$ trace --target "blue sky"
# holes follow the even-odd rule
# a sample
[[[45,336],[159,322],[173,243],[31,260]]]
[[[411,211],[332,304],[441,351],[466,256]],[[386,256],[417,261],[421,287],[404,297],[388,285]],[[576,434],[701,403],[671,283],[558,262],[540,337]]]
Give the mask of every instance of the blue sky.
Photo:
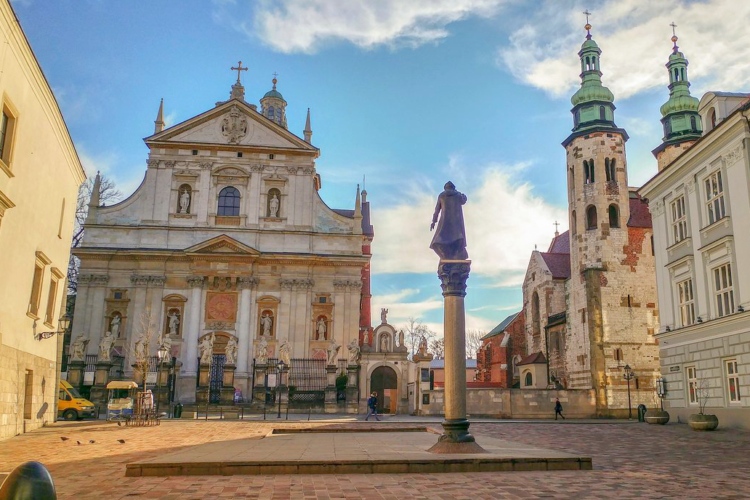
[[[437,258],[429,249],[429,225],[435,199],[445,181],[451,180],[470,197],[465,212],[472,269],[466,301],[468,328],[487,331],[522,306],[521,281],[534,244],[545,250],[553,234],[555,219],[567,230],[564,150],[560,145],[572,128],[569,97],[579,85],[577,52],[585,36],[583,9],[591,10],[592,33],[602,49],[603,82],[616,94],[616,124],[627,129],[631,138],[627,145],[630,185],[640,185],[657,171],[650,151],[661,142],[659,106],[667,99],[667,75],[664,65],[671,50],[669,22],[678,24],[679,45],[689,59],[693,96],[709,90],[746,91],[750,88],[748,61],[750,2],[730,0],[591,0],[587,2],[560,0],[319,0],[163,0],[156,2],[114,2],[102,0],[12,0],[13,7],[57,97],[86,171],[102,170],[129,195],[143,179],[147,150],[141,138],[151,135],[160,97],[164,99],[168,125],[183,121],[226,99],[236,75],[228,69],[240,60],[251,69],[242,76],[248,101],[255,102],[271,87],[272,74],[278,71],[278,89],[287,101],[288,129],[301,136],[307,107],[312,112],[313,143],[322,150],[316,166],[323,179],[322,197],[333,208],[352,208],[357,183],[365,176],[377,235],[373,245],[373,310],[376,323],[380,307],[390,308],[389,321],[398,327],[414,316],[441,334],[442,299],[436,274]]]

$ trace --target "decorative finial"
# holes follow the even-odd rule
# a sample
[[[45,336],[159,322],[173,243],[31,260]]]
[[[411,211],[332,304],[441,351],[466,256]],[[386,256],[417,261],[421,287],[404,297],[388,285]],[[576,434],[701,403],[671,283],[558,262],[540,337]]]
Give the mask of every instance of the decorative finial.
[[[586,37],[587,39],[591,39],[591,35],[590,30],[592,26],[589,22],[589,16],[592,14],[587,10],[586,9],[583,13],[586,17],[586,24],[584,28],[585,28],[587,32],[587,36]]]
[[[676,53],[678,52],[678,47],[676,43],[678,39],[675,29],[678,26],[673,22],[669,24],[672,27],[673,35],[670,40],[673,42],[673,52]]]
[[[558,235],[558,227],[560,224],[560,223],[556,221],[552,224],[555,226],[555,235]]]
[[[278,75],[277,72],[274,72],[273,74],[274,78],[272,79],[273,89],[274,90],[276,90],[277,78]]]
[[[237,71],[237,83],[239,84],[241,83],[240,78],[241,71],[247,71],[249,67],[242,67],[242,62],[238,60],[238,66],[236,67],[231,67],[230,70],[235,71]]]

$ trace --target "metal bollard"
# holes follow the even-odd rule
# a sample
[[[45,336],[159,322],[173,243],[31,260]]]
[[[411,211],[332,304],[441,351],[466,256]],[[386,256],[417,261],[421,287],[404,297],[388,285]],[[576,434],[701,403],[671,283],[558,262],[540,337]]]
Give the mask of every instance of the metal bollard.
[[[5,480],[0,487],[0,500],[56,500],[57,496],[52,478],[49,472],[42,463],[34,461],[30,461],[20,465],[13,470]]]

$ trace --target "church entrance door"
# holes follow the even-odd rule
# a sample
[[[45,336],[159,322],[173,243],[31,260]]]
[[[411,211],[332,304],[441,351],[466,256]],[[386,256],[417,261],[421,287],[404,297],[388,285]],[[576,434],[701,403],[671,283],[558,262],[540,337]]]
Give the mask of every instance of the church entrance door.
[[[371,392],[376,392],[378,399],[378,413],[395,413],[398,401],[397,376],[396,372],[391,368],[387,366],[380,366],[373,371],[370,384]]]
[[[209,403],[214,404],[219,404],[221,399],[221,390],[223,386],[223,376],[225,361],[225,355],[221,354],[217,354],[212,356],[212,363],[210,369],[209,394]]]

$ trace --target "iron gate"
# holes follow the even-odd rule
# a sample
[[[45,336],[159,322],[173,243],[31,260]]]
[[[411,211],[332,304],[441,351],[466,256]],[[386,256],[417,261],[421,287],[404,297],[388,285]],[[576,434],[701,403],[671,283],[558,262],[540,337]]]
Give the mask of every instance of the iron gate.
[[[285,382],[289,390],[289,403],[316,405],[325,403],[325,390],[327,385],[326,360],[305,358],[295,358],[290,360]],[[276,401],[276,395],[278,380],[277,359],[269,358],[265,368],[265,372],[261,372],[263,377],[263,384],[265,388],[266,402]],[[269,386],[269,377],[273,383]],[[261,375],[256,371],[256,376]]]
[[[212,362],[210,368],[209,395],[209,403],[214,404],[219,404],[221,397],[221,390],[223,386],[223,375],[226,356],[222,354],[215,354],[212,358]]]

